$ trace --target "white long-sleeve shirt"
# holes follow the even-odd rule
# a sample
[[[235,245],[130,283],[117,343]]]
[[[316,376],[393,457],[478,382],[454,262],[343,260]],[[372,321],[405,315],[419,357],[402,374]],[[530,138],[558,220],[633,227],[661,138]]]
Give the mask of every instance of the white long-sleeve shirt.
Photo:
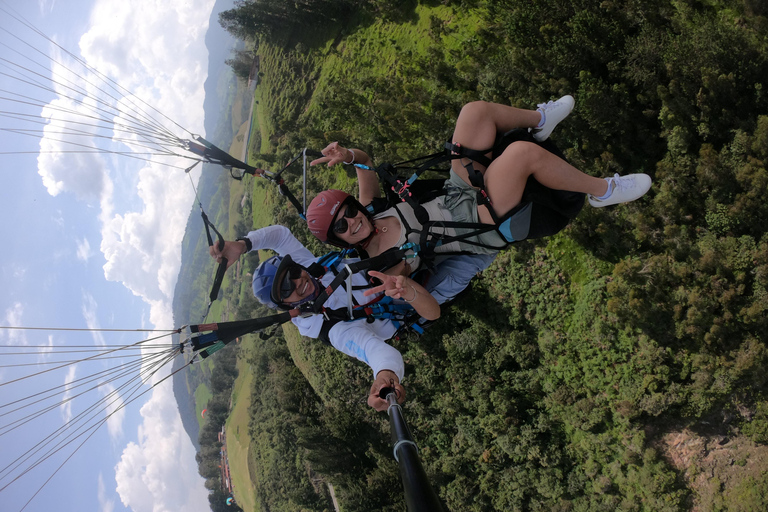
[[[336,323],[329,331],[328,336],[334,348],[367,364],[373,370],[374,376],[383,370],[390,370],[396,373],[402,383],[404,376],[404,365],[402,357],[398,350],[385,342],[394,335],[397,328],[391,320],[378,319],[369,324],[364,318],[360,320]],[[316,257],[297,240],[285,226],[275,225],[252,231],[247,235],[252,244],[252,250],[270,249],[282,256],[289,254],[294,261],[306,267],[317,261]],[[298,327],[300,334],[316,339],[320,334],[324,320],[323,315],[312,315],[307,317],[297,317],[291,320]],[[346,291],[340,287],[325,301],[325,307],[331,309],[346,308],[348,304]],[[353,296],[358,303],[363,304],[371,301],[375,296],[363,296],[363,290],[353,290]],[[368,284],[364,276],[360,274],[353,274],[352,279],[353,286],[364,286]],[[335,277],[331,272],[320,279],[324,286],[328,286]]]

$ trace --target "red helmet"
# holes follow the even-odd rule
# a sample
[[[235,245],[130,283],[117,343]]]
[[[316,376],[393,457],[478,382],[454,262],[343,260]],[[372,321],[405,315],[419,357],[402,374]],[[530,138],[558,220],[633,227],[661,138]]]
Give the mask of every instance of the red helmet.
[[[332,231],[331,227],[334,218],[341,207],[348,202],[357,202],[358,210],[363,212],[370,221],[373,222],[372,214],[364,207],[352,196],[341,190],[330,189],[320,193],[311,202],[306,212],[306,218],[309,230],[319,240],[341,248],[351,248],[353,246],[339,239]],[[368,238],[360,243],[361,246],[365,246],[374,233],[372,233]]]
[[[306,219],[310,232],[322,242],[329,242],[329,233],[333,220],[341,205],[352,196],[340,190],[331,189],[322,192],[315,197],[311,202],[306,212]]]

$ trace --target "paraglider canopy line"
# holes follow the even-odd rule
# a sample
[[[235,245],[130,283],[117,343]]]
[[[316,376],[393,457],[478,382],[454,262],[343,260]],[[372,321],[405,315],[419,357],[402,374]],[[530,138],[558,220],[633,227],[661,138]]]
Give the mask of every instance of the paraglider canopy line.
[[[61,469],[95,433],[98,429],[110,419],[116,413],[160,384],[180,371],[184,370],[191,363],[187,363],[175,371],[174,371],[151,386],[147,389],[122,404],[104,418],[93,428],[91,432],[56,469],[37,490],[29,499],[19,512],[23,512],[32,501]],[[10,483],[0,489],[0,492],[6,488]]]
[[[37,327],[15,326],[0,326],[0,329],[31,330],[44,330],[67,331],[105,332],[157,332],[176,333],[180,333],[182,329],[129,329],[107,328],[78,328],[56,327]]]
[[[0,383],[0,387],[15,383],[16,382],[34,377],[48,372],[55,371],[67,365],[65,364],[49,369],[12,380]],[[139,346],[147,342],[155,340],[164,336],[168,336],[170,334],[164,334],[155,337],[149,338],[146,340],[135,343],[131,345],[127,345],[127,347]],[[91,361],[89,360],[100,359],[100,354],[95,354],[95,355],[83,359],[79,362]],[[105,355],[124,349],[122,348],[116,348],[103,353]],[[80,330],[79,328],[74,330]]]

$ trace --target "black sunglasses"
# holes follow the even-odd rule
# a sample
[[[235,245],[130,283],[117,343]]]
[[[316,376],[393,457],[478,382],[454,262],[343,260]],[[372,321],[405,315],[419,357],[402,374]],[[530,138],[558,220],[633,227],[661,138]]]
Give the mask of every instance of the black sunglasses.
[[[358,213],[358,206],[354,203],[347,204],[342,217],[333,223],[333,232],[337,234],[345,233],[348,229],[348,225],[347,218],[354,218]]]
[[[293,280],[301,278],[303,267],[297,264],[291,264],[287,269],[281,281],[280,296],[283,301],[294,292],[296,286]]]

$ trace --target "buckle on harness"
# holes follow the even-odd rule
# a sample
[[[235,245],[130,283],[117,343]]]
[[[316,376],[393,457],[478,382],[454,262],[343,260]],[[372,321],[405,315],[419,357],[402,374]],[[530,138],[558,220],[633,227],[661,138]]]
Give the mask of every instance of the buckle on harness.
[[[406,197],[413,196],[409,189],[410,183],[406,181],[404,184],[401,180],[397,180],[398,185],[402,185],[401,186],[398,191],[393,185],[392,190],[399,196],[401,200],[405,201]]]
[[[403,259],[413,258],[417,257],[421,247],[417,244],[412,242],[408,242],[399,247],[399,249],[405,251],[412,250],[414,254],[408,254],[404,255]]]
[[[481,204],[487,204],[491,205],[493,204],[490,198],[486,192],[485,189],[480,189],[479,192],[483,197],[483,203]]]
[[[298,316],[305,318],[316,314],[314,307],[315,305],[315,301],[311,301],[301,305],[297,308],[299,312]],[[323,306],[322,310],[324,315],[325,308]]]

